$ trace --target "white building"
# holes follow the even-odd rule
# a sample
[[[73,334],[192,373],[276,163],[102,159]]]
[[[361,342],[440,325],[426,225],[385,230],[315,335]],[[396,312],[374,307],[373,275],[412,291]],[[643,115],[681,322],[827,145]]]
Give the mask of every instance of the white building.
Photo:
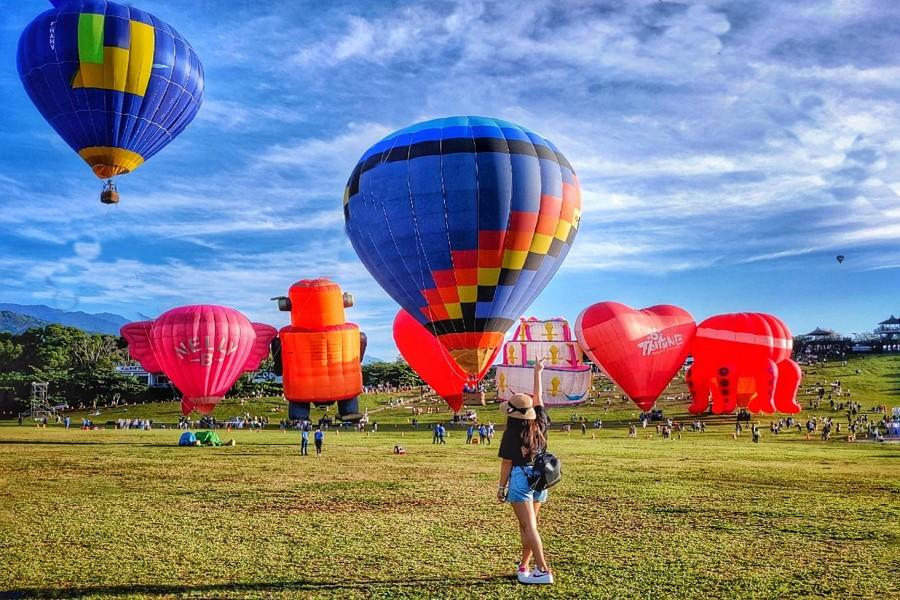
[[[149,373],[140,365],[117,365],[114,370],[117,374],[135,377],[141,379],[148,387],[157,388],[170,387],[171,383],[165,375],[159,374]]]

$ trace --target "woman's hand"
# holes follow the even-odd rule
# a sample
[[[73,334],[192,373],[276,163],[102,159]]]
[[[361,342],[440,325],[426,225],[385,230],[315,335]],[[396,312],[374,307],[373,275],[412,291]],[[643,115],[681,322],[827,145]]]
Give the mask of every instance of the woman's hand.
[[[507,495],[507,490],[506,486],[498,486],[497,493],[497,499],[499,503],[505,503]]]
[[[547,361],[546,357],[543,357],[538,360],[536,360],[534,365],[534,369],[536,373],[540,373],[544,370],[546,359]]]

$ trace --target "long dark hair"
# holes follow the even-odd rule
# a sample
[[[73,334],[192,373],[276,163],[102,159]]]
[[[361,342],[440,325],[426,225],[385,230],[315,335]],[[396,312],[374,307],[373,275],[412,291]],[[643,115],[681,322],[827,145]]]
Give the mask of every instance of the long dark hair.
[[[539,422],[535,419],[526,421],[525,422],[521,432],[521,450],[523,457],[530,461],[534,459],[536,455],[546,447],[546,437],[543,428]]]

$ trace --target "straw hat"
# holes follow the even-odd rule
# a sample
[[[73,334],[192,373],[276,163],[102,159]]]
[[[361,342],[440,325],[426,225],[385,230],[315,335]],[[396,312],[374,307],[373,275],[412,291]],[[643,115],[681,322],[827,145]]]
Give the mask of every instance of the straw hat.
[[[523,420],[536,420],[536,413],[533,407],[533,400],[531,396],[521,393],[516,393],[511,396],[509,400],[500,405],[501,412],[505,413],[508,417]]]

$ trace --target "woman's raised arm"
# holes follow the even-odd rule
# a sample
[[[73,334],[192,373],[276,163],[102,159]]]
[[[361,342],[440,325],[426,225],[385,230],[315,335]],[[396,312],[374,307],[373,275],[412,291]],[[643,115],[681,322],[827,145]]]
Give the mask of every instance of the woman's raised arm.
[[[543,407],[542,392],[542,373],[546,359],[543,357],[535,361],[534,370],[534,383],[533,400],[534,406],[539,406]]]

